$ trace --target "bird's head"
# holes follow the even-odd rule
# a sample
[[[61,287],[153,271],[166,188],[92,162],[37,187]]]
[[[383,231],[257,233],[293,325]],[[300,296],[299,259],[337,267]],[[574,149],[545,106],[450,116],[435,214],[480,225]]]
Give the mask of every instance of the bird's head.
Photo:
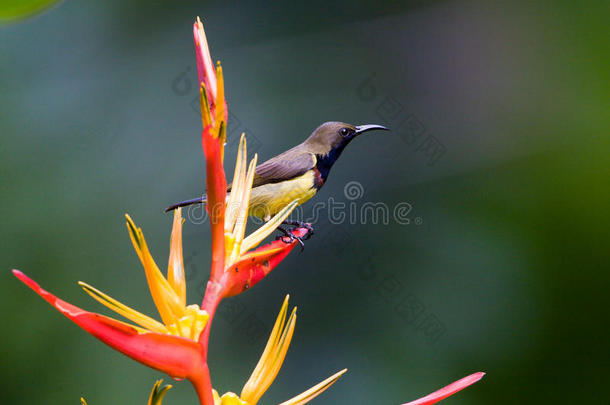
[[[353,139],[357,136],[365,132],[373,130],[389,130],[385,127],[380,125],[370,124],[356,126],[341,122],[325,122],[316,129],[305,142],[315,153],[321,154],[325,154],[336,148],[342,148]]]

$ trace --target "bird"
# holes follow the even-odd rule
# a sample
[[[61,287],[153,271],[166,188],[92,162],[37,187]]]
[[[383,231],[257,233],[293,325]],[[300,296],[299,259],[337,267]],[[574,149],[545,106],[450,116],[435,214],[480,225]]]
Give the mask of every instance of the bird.
[[[298,199],[298,205],[302,204],[313,198],[326,182],[331,169],[347,145],[356,137],[366,132],[374,130],[389,130],[382,125],[370,124],[356,126],[342,122],[333,121],[324,123],[317,127],[304,142],[256,166],[250,199],[248,215],[257,217],[267,221],[273,216],[293,201]],[[179,207],[183,207],[207,202],[204,194],[203,196],[174,204],[165,209],[166,213]],[[231,185],[228,185],[227,193],[231,191]],[[296,225],[293,220],[291,224]]]

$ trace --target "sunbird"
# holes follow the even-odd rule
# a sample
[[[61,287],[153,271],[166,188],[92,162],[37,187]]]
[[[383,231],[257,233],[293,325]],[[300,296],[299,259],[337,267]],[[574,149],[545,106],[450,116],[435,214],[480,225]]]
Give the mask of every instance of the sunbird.
[[[385,126],[371,124],[356,126],[341,122],[327,122],[317,127],[304,142],[256,166],[250,199],[248,215],[258,217],[266,221],[297,198],[299,206],[313,197],[326,182],[331,168],[340,156],[345,147],[356,137],[365,132],[373,130],[388,130]],[[206,202],[206,195],[200,197],[180,202],[170,206],[164,211],[168,212],[177,208]],[[231,192],[231,184],[226,191]]]

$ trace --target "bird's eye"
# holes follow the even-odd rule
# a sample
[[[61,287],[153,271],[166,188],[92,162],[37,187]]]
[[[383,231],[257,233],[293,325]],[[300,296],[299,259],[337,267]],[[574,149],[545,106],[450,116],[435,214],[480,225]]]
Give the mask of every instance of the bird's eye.
[[[349,129],[344,127],[345,128],[341,128],[340,133],[341,135],[345,137],[346,136],[350,133],[350,130]]]

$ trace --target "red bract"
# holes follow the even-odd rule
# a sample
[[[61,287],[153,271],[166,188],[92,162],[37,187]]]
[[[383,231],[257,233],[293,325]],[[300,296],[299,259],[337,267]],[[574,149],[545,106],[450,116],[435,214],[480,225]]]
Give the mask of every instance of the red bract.
[[[222,279],[222,283],[225,287],[223,297],[229,297],[239,294],[252,287],[270,273],[272,269],[280,263],[296,245],[297,241],[294,240],[288,243],[281,238],[269,244],[262,246],[247,254],[229,268],[224,274]],[[304,228],[297,228],[291,232],[293,236],[301,238],[307,235],[308,230]]]
[[[204,152],[206,159],[206,167],[207,175],[206,179],[207,189],[207,209],[209,214],[212,236],[211,257],[211,281],[217,281],[220,277],[224,269],[225,254],[224,231],[226,193],[227,185],[222,164],[222,145],[218,137],[214,137],[211,133],[211,127],[209,126],[202,131],[202,143]]]
[[[481,372],[477,372],[452,383],[447,386],[436,391],[424,397],[414,401],[402,405],[429,405],[434,404],[446,398],[471,385],[482,379],[485,373]]]
[[[83,329],[106,344],[133,359],[150,367],[166,373],[175,378],[197,379],[201,372],[202,366],[202,348],[197,342],[177,336],[146,331],[97,313],[88,312],[65,301],[44,290],[34,281],[18,270],[13,270],[13,274],[56,309]]]

